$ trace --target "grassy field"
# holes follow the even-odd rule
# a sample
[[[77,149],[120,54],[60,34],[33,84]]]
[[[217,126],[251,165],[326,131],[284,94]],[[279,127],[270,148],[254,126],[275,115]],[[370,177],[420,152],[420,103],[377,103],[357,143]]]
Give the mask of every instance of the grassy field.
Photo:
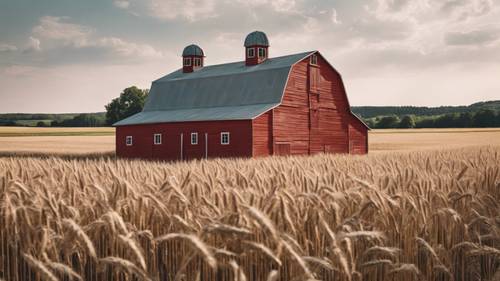
[[[14,127],[0,127],[0,152],[44,153],[75,154],[113,152],[115,148],[114,128],[36,128]],[[369,140],[370,152],[375,153],[394,151],[410,151],[430,149],[456,148],[486,145],[500,145],[500,128],[493,129],[424,129],[402,130],[370,130]]]
[[[60,158],[0,158],[0,279],[12,281],[25,280],[209,280],[238,281],[249,280],[407,281],[428,280],[498,280],[500,274],[500,147],[482,147],[412,153],[379,153],[366,156],[326,155],[295,157],[274,157],[258,159],[214,160],[173,163],[106,159],[86,160],[64,160]]]

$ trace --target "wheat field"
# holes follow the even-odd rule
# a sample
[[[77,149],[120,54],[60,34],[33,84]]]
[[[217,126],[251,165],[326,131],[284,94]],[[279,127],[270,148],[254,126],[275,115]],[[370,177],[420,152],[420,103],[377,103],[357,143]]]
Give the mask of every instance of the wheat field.
[[[381,154],[364,156],[320,155],[308,157],[276,157],[260,159],[222,159],[174,163],[120,160],[113,159],[75,160],[4,157],[0,162],[0,280],[10,281],[27,280],[299,280],[405,280],[500,280],[500,146],[439,151]]]

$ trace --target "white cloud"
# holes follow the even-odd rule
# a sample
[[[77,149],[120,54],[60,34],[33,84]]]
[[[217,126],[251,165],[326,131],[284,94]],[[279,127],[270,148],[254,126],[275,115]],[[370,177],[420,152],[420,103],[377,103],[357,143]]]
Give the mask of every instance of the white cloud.
[[[29,37],[29,41],[24,50],[26,52],[33,52],[40,51],[41,49],[41,44],[39,39],[31,36]]]
[[[96,46],[105,48],[109,48],[118,54],[122,56],[127,57],[137,56],[145,58],[157,58],[162,57],[162,53],[158,51],[151,46],[146,44],[138,44],[130,42],[125,41],[119,38],[113,37],[105,37],[99,39],[96,43],[92,43]]]
[[[486,44],[494,42],[500,39],[500,29],[492,29],[490,30],[486,29],[483,30],[462,31],[456,32],[452,32],[446,33],[444,38],[446,44],[451,45],[460,46],[458,45],[466,46],[464,45],[474,46]]]
[[[338,14],[336,9],[334,8],[333,7],[332,12],[331,20],[334,24],[338,25],[336,24],[340,24],[342,23],[338,18]]]
[[[16,46],[4,43],[0,43],[0,52],[5,52],[16,51],[17,49],[17,47]]]
[[[128,41],[124,39],[110,36],[98,36],[95,31],[89,27],[69,22],[69,17],[58,17],[46,16],[41,18],[39,24],[33,28],[33,34],[37,36],[52,49],[68,48],[96,50],[106,52],[107,57],[144,58],[157,58],[162,57],[162,53],[151,46],[146,44],[140,44]],[[40,40],[32,37],[30,37],[32,48],[34,50],[40,50]]]
[[[88,40],[93,32],[90,28],[85,26],[68,22],[69,18],[63,17],[44,16],[40,20],[38,25],[33,28],[33,34],[41,38],[48,39],[59,40],[67,44],[71,44],[77,47],[83,46],[88,44]]]
[[[117,7],[122,9],[126,9],[130,6],[130,2],[129,2],[125,0],[117,0],[113,1],[113,4]]]
[[[213,0],[149,0],[149,10],[151,15],[160,19],[168,20],[172,20],[178,18],[182,18],[186,19],[190,21],[196,21],[216,16],[215,15],[215,1]]]
[[[217,16],[215,8],[216,2],[218,0],[125,0],[117,0],[113,3],[119,8],[126,9],[131,13],[135,15],[144,15],[153,17],[161,20],[170,21],[180,19],[194,22]]]

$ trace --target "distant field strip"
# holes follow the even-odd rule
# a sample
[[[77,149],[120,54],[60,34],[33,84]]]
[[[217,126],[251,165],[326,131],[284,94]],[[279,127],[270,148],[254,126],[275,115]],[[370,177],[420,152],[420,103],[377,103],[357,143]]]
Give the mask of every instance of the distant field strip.
[[[41,154],[45,153],[68,154],[83,154],[106,153],[115,152],[115,137],[114,128],[36,128],[14,127],[0,127],[0,153],[28,153]],[[398,151],[411,151],[432,149],[437,150],[448,148],[460,148],[478,146],[500,146],[500,128],[492,129],[428,129],[372,130],[369,134],[369,147],[370,153],[378,153]]]
[[[0,127],[0,137],[26,137],[49,136],[114,136],[115,132],[115,129],[111,127],[73,128],[63,128],[23,127]]]
[[[372,130],[369,135],[369,150],[373,153],[395,151],[409,151],[433,149],[435,150],[451,148],[461,148],[477,146],[500,146],[500,128],[487,129],[480,129],[475,128],[471,129],[420,129],[380,130]]]

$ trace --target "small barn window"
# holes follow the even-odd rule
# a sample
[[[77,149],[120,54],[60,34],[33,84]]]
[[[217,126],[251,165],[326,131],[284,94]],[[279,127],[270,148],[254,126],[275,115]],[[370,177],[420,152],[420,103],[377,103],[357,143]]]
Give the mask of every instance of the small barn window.
[[[260,48],[258,49],[259,53],[259,57],[261,58],[265,58],[266,56],[266,49],[264,48]]]
[[[198,143],[198,133],[191,133],[191,144],[193,145],[197,145]]]
[[[197,67],[201,66],[201,58],[195,58],[194,61],[194,66]]]
[[[221,135],[221,144],[224,145],[228,145],[230,142],[230,133],[228,132],[222,132]]]
[[[184,66],[191,66],[191,58],[184,58],[184,60],[183,63],[184,61]]]
[[[248,58],[252,58],[255,57],[255,49],[253,48],[247,48],[247,56]]]
[[[128,146],[132,146],[133,144],[133,137],[131,136],[126,136],[126,145]]]
[[[310,58],[310,64],[313,65],[317,65],[318,63],[317,59],[317,55],[313,54]]]
[[[159,145],[162,144],[162,134],[154,134],[154,143],[155,145]]]

